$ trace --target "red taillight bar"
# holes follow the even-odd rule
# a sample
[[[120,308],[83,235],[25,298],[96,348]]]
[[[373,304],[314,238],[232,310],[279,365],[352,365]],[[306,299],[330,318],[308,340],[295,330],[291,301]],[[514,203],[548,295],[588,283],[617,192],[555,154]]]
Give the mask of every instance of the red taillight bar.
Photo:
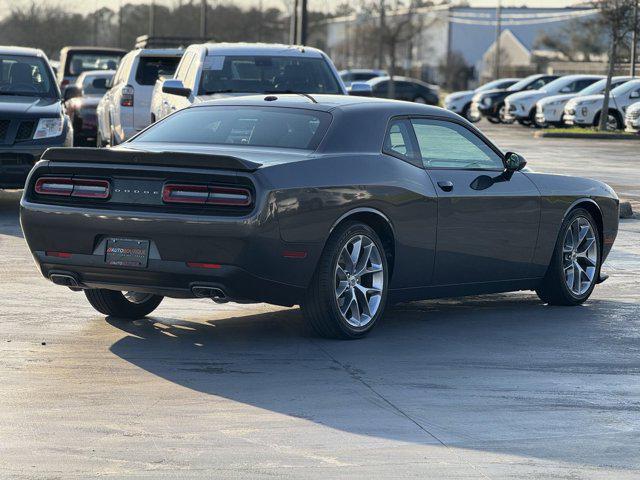
[[[164,203],[179,203],[200,204],[234,206],[249,206],[252,200],[251,193],[248,189],[244,188],[200,185],[172,184],[165,184],[163,188],[162,198]]]
[[[105,199],[109,197],[110,193],[110,182],[107,180],[60,177],[41,177],[36,181],[35,188],[35,192],[42,195],[55,195],[71,197]]]
[[[217,269],[222,268],[220,264],[213,263],[193,262],[186,262],[187,266],[193,268]]]

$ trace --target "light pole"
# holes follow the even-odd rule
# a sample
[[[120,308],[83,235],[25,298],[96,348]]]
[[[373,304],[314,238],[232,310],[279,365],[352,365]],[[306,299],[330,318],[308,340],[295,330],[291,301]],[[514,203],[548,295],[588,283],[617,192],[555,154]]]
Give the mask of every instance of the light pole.
[[[630,75],[635,78],[637,57],[638,31],[638,16],[639,0],[636,0],[634,7],[634,21],[632,38],[631,53],[631,60]]]
[[[206,41],[207,31],[207,0],[201,0],[200,24],[200,36],[202,41]]]
[[[498,0],[496,11],[496,28],[495,32],[494,65],[494,79],[498,79],[500,75],[500,47],[501,25],[501,0]]]

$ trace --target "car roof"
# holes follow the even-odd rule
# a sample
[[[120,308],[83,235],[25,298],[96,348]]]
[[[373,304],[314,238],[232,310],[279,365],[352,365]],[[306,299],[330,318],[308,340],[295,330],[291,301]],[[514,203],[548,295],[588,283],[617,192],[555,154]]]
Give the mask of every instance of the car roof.
[[[115,70],[90,70],[82,72],[79,76],[80,77],[95,76],[112,76],[115,74]]]
[[[127,53],[127,50],[121,49],[122,48],[110,47],[88,46],[66,46],[61,49],[61,53],[62,52],[66,53],[70,51],[101,51],[119,53]]]
[[[459,118],[457,115],[438,107],[410,102],[373,97],[366,97],[343,95],[331,95],[315,94],[311,95],[295,94],[263,94],[259,95],[248,95],[207,101],[192,105],[187,108],[200,108],[208,106],[248,106],[301,108],[329,112],[337,109],[362,110],[369,111],[373,108],[379,107],[383,111],[396,115],[431,115],[452,118]]]
[[[178,48],[158,48],[150,49],[152,48],[146,49],[139,49],[137,52],[138,55],[143,56],[182,56],[185,50]]]
[[[207,55],[259,55],[312,57],[319,58],[323,56],[323,51],[310,47],[293,45],[279,44],[253,43],[211,43],[199,45],[207,50]]]
[[[383,69],[374,69],[358,68],[354,68],[352,69],[346,69],[342,70],[339,72],[340,74],[353,73],[374,73],[387,72]]]
[[[14,46],[0,46],[0,54],[13,55],[31,56],[42,57],[46,57],[43,51],[39,49],[33,48]]]
[[[409,77],[394,75],[394,81],[408,82],[422,85],[429,86],[427,83],[421,80]],[[390,80],[390,76],[380,76],[371,79],[367,81],[369,84],[374,85],[381,82]]]

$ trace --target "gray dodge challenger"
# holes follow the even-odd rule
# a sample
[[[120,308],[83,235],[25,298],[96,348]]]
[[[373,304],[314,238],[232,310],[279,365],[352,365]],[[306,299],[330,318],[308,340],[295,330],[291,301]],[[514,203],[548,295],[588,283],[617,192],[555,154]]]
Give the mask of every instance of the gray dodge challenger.
[[[198,104],[166,117],[115,149],[55,148],[47,151],[31,172],[21,202],[21,228],[42,274],[56,284],[82,291],[100,313],[128,320],[151,314],[165,296],[183,298],[210,298],[215,301],[262,302],[285,306],[300,305],[306,319],[319,335],[337,338],[361,338],[380,320],[389,302],[534,289],[542,301],[553,305],[578,305],[588,298],[596,285],[607,277],[600,271],[617,235],[619,200],[610,186],[594,180],[532,172],[517,153],[503,152],[462,117],[439,108],[406,102],[357,97],[292,94],[243,97]]]

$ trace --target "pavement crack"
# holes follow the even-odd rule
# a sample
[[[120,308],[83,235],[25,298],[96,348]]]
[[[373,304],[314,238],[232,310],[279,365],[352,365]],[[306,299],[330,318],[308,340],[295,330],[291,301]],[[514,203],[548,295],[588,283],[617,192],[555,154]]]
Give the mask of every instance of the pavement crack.
[[[311,343],[315,346],[333,363],[338,366],[350,376],[354,380],[361,384],[398,414],[416,426],[421,431],[428,436],[432,438],[445,448],[451,453],[485,479],[492,479],[455,451],[456,450],[447,444],[408,413],[385,396],[379,392],[369,383],[362,377],[363,371],[354,368],[341,362],[320,344],[311,338]]]

